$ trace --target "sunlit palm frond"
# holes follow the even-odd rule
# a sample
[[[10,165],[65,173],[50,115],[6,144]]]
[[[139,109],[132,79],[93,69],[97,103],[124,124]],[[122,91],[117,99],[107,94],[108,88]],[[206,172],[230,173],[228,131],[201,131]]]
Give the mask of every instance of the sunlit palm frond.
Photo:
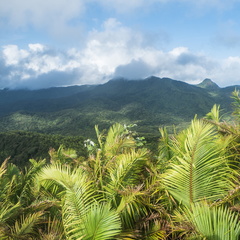
[[[54,185],[58,185],[62,187],[62,191],[64,189],[72,188],[74,186],[78,186],[83,189],[88,189],[91,183],[88,178],[88,177],[83,171],[81,168],[77,168],[73,170],[72,170],[70,166],[60,165],[62,164],[55,164],[57,165],[52,165],[44,167],[38,177],[38,179],[41,183],[46,189],[51,187]]]
[[[200,120],[194,119],[189,129],[177,136],[176,140],[173,140],[173,151],[175,155],[170,164],[168,169],[164,175],[163,180],[167,190],[180,202],[186,205],[205,199],[215,199],[220,198],[230,189],[232,177],[231,170],[227,163],[226,154],[225,156],[227,142],[220,142],[217,135],[214,130],[213,126]]]
[[[187,217],[192,224],[195,228],[197,232],[203,239],[216,240],[216,239],[221,240],[238,240],[240,236],[240,228],[239,215],[235,213],[231,212],[231,211],[227,206],[213,207],[208,206],[208,204],[202,202],[191,206],[191,209],[186,209],[186,213]]]
[[[129,186],[133,186],[141,183],[141,176],[143,172],[144,168],[143,168],[146,163],[147,155],[148,151],[145,149],[141,149],[137,150],[137,151],[133,149],[129,153],[121,154],[117,156],[116,157],[113,164],[108,166],[107,172],[109,173],[109,177],[105,185],[109,188],[113,188],[113,191],[120,190],[125,187]]]
[[[234,110],[233,114],[236,116],[237,116],[238,120],[240,117],[240,98],[239,94],[240,96],[240,91],[235,89],[232,94],[232,99],[234,100],[232,104],[234,108]]]
[[[80,232],[84,231],[85,227],[84,222],[83,220],[87,213],[91,207],[91,206],[95,201],[93,197],[92,192],[83,192],[82,189],[73,187],[74,188],[68,189],[66,191],[65,196],[63,204],[63,211],[62,209],[63,221],[65,229],[65,230],[69,236],[73,235],[74,236]],[[79,234],[78,237],[80,237]]]
[[[2,164],[1,163],[0,170],[0,179],[2,176],[6,171],[7,166],[7,162],[9,159],[8,157],[7,160],[6,158]]]
[[[29,214],[25,216],[21,216],[21,219],[16,221],[14,227],[11,228],[11,234],[13,237],[13,239],[29,239],[26,237],[37,235],[37,229],[36,225],[40,222],[41,218],[42,218],[43,212],[39,211],[39,212]]]
[[[164,225],[160,222],[162,221],[155,220],[149,228],[147,232],[146,231],[145,235],[143,239],[148,240],[165,240],[167,236],[167,234],[165,230],[164,231],[164,226],[161,225]]]
[[[61,185],[62,189],[61,195],[64,196],[65,202],[69,198],[73,200],[76,203],[81,202],[81,204],[87,203],[91,204],[97,196],[94,191],[92,187],[92,182],[88,178],[81,168],[73,170],[72,171],[70,167],[61,165],[54,165],[45,167],[39,176],[39,181],[41,182],[42,186],[46,188],[54,189],[54,185]],[[78,195],[76,198],[76,192]]]
[[[61,221],[60,221],[56,218],[50,219],[49,217],[47,224],[47,230],[43,232],[43,231],[40,230],[40,236],[39,234],[40,240],[65,240],[66,238],[65,239],[64,229]]]
[[[205,119],[207,119],[214,122],[219,123],[221,119],[220,112],[220,105],[217,105],[215,103],[211,110],[206,116]]]
[[[105,205],[104,203],[99,203],[96,201],[91,201],[91,198],[83,199],[83,192],[76,190],[72,192],[68,191],[67,190],[63,206],[63,221],[66,233],[69,239],[104,239],[112,239],[113,236],[119,233],[121,224],[120,223],[120,219],[117,213],[110,209],[109,205]]]
[[[114,218],[118,224],[119,218],[115,212],[108,207],[104,207],[98,202],[100,198],[95,192],[87,176],[81,168],[73,170],[66,166],[54,165],[53,166],[45,167],[39,177],[40,181],[44,187],[48,188],[55,184],[60,184],[63,188],[62,195],[62,215],[64,228],[68,239],[109,239],[114,235],[119,232],[119,230],[115,231]],[[109,218],[110,219],[107,225],[103,223]],[[99,238],[95,238],[93,234],[97,234]],[[111,220],[112,225],[108,225]],[[120,226],[115,229],[120,229]],[[85,223],[89,221],[89,224]],[[110,237],[108,238],[108,233]]]
[[[148,213],[148,208],[142,200],[145,193],[142,191],[143,187],[143,185],[138,185],[140,186],[126,188],[123,190],[118,192],[118,195],[114,196],[116,197],[112,199],[112,204],[118,213],[119,213],[124,229],[133,229],[131,230],[135,232],[136,224],[140,223],[140,221],[148,216],[149,212]]]
[[[107,134],[103,149],[104,152],[106,156],[111,157],[112,157],[120,153],[125,148],[130,148],[135,146],[135,142],[132,137],[126,135],[128,134],[128,133],[126,128],[122,125],[118,123],[117,123],[110,127],[110,128]]]
[[[160,128],[159,131],[161,135],[160,143],[158,147],[160,160],[161,162],[165,162],[170,160],[173,156],[173,152],[171,148],[171,141],[170,137],[166,128]]]
[[[21,205],[18,203],[14,205],[9,202],[3,202],[5,203],[0,203],[0,225],[5,225],[8,220],[10,219],[14,219],[14,218],[17,214],[20,209],[21,209]]]
[[[113,239],[116,235],[120,233],[121,229],[121,224],[120,219],[116,211],[110,209],[110,206],[106,204],[101,204],[95,203],[97,204],[92,204],[91,207],[90,211],[86,214],[85,220],[86,232],[86,239],[99,240],[109,240]]]

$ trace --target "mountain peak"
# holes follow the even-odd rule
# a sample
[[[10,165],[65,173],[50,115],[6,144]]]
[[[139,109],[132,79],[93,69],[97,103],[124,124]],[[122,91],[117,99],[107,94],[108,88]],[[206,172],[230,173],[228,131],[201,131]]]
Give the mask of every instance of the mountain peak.
[[[196,86],[203,88],[211,90],[215,90],[219,89],[219,86],[214,82],[210,79],[207,78],[205,79],[199,84]]]

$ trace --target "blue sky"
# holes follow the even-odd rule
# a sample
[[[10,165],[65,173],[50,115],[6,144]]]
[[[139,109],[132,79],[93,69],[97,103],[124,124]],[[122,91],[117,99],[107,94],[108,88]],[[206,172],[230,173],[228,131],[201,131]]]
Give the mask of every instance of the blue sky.
[[[151,75],[162,77],[168,77],[194,84],[201,82],[204,78],[210,78],[220,86],[240,85],[240,0],[147,0],[55,0],[1,0],[0,5],[0,88],[28,88],[33,89],[80,84],[100,84],[116,77],[124,77],[132,79],[146,78]]]

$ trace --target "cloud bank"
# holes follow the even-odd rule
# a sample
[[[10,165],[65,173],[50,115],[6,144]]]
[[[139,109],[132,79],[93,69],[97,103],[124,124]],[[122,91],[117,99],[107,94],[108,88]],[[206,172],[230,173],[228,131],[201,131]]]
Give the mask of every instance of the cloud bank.
[[[178,47],[168,51],[164,51],[151,47],[147,46],[143,35],[131,29],[124,26],[115,19],[108,19],[103,25],[101,31],[97,30],[93,30],[87,37],[85,47],[79,50],[74,48],[60,51],[38,43],[30,44],[25,49],[21,48],[16,45],[7,45],[3,46],[0,52],[0,88],[28,88],[32,89],[53,87],[54,86],[62,86],[88,84],[101,84],[115,77],[123,77],[131,79],[138,79],[145,78],[151,75],[162,77],[168,77],[194,84],[199,82],[206,78],[210,78],[221,86],[232,85],[239,84],[240,68],[240,57],[230,57],[220,60],[213,59],[201,53],[191,52],[187,47]]]

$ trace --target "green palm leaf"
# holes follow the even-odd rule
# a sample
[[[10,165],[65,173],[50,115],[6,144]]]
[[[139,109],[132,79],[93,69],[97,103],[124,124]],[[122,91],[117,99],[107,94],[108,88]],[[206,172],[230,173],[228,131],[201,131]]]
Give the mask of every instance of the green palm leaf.
[[[94,200],[91,193],[84,192],[83,193],[81,189],[73,188],[74,189],[69,189],[66,191],[65,198],[63,204],[63,208],[62,212],[63,218],[63,222],[65,230],[68,236],[74,239],[77,239],[82,236],[82,234],[86,229],[85,230],[84,218],[88,212],[89,212],[92,205],[93,203],[94,205]]]
[[[218,207],[214,206],[215,207],[210,207],[205,203],[199,203],[191,206],[191,210],[186,210],[187,216],[190,221],[195,227],[196,231],[205,239],[212,240],[238,240],[240,236],[240,227],[239,216],[235,213],[231,212],[227,207],[223,206]]]
[[[113,237],[120,233],[121,228],[121,224],[120,219],[118,215],[115,211],[111,210],[109,206],[105,204],[93,204],[90,210],[86,216],[85,219],[86,233],[87,231],[86,237],[83,239],[90,240],[108,240],[113,239]]]
[[[64,235],[64,230],[61,221],[54,217],[53,219],[49,218],[47,222],[47,230],[42,232],[41,230],[40,232],[40,240],[64,240],[66,239]]]
[[[18,212],[21,208],[20,204],[18,203],[14,205],[12,205],[12,204],[8,202],[3,202],[5,203],[0,203],[0,226],[3,225],[3,226],[6,225],[6,222],[10,221],[8,220],[14,218],[17,214]]]
[[[106,137],[106,140],[103,147],[104,148],[103,150],[106,156],[111,157],[113,157],[118,154],[125,148],[135,147],[135,142],[131,136],[127,137],[128,132],[126,128],[122,125],[118,123],[116,123],[110,128]]]
[[[2,164],[1,163],[0,170],[0,179],[2,176],[6,171],[8,158],[7,159],[6,158]]]
[[[52,164],[54,165],[47,166],[43,168],[42,172],[38,175],[38,179],[41,183],[41,185],[45,187],[47,189],[55,190],[54,185],[61,186],[63,192],[64,191],[68,189],[77,188],[82,189],[83,192],[89,192],[91,188],[91,181],[89,181],[88,177],[81,168],[76,168],[72,170],[70,166],[63,165],[59,164]],[[55,188],[59,189],[58,187]]]
[[[62,198],[62,211],[63,223],[68,239],[93,239],[97,240],[106,239],[113,239],[113,237],[120,232],[120,219],[116,212],[110,209],[109,205],[103,205],[103,203],[99,203],[100,197],[94,193],[94,189],[91,183],[81,168],[73,170],[66,166],[56,165],[45,167],[39,177],[39,179],[44,187],[51,189],[54,184],[62,185],[63,189],[61,194]]]
[[[133,149],[127,153],[121,154],[117,156],[112,164],[113,165],[109,165],[108,168],[109,177],[106,184],[107,186],[112,188],[114,191],[119,190],[125,187],[129,186],[133,186],[139,184],[141,181],[141,175],[143,171],[143,168],[146,164],[146,156],[148,152],[146,149],[140,149],[137,151]]]
[[[212,125],[196,119],[192,121],[190,128],[178,135],[176,139],[173,140],[172,149],[174,156],[163,178],[163,181],[167,189],[177,200],[185,205],[189,205],[192,203],[197,202],[203,199],[215,199],[220,198],[230,189],[232,176],[231,171],[227,163],[226,154],[226,149],[227,141],[220,141]]]
[[[35,212],[37,213],[32,213],[25,216],[22,216],[20,220],[15,222],[15,224],[11,231],[12,233],[13,239],[27,239],[31,236],[37,234],[36,227],[36,226],[40,221],[42,217],[43,213],[44,212]]]

